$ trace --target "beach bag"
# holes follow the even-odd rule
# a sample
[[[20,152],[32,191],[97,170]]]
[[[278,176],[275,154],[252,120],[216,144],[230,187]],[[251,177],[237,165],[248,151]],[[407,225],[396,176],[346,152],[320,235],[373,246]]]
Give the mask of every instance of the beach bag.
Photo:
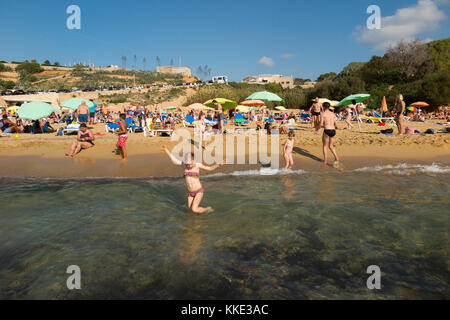
[[[408,127],[406,127],[405,132],[405,134],[413,134],[415,133],[415,129]]]
[[[391,128],[388,129],[382,130],[381,129],[381,133],[384,134],[391,134],[395,131]]]
[[[380,126],[386,126],[386,123],[381,122],[377,125]]]
[[[433,129],[428,129],[423,133],[428,134],[434,134],[435,133]]]
[[[57,132],[56,136],[63,136],[63,128],[60,128]]]

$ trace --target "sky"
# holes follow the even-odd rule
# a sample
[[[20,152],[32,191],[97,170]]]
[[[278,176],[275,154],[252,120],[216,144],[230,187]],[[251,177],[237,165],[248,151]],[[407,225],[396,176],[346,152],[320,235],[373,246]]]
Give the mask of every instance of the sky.
[[[20,1],[3,2],[0,12],[0,60],[19,61],[35,59],[41,62],[47,59],[69,65],[75,62],[91,61],[97,66],[122,65],[122,56],[127,56],[127,66],[132,67],[134,54],[137,56],[137,68],[142,70],[144,56],[147,62],[146,70],[154,70],[157,65],[156,57],[160,57],[161,65],[169,65],[172,58],[176,67],[181,56],[182,66],[190,67],[195,76],[199,65],[208,65],[212,70],[211,75],[227,75],[231,81],[240,81],[246,76],[264,74],[280,74],[313,80],[323,73],[332,72],[339,73],[349,62],[368,61],[373,55],[383,55],[387,46],[400,40],[417,38],[425,42],[449,37],[450,23],[450,0],[276,0],[171,0],[124,1],[86,0],[60,0]],[[70,15],[66,11],[70,5],[77,5],[80,9],[81,29],[68,30],[66,22]],[[367,8],[372,5],[380,7],[381,29],[369,30],[366,22],[372,13],[367,13]]]

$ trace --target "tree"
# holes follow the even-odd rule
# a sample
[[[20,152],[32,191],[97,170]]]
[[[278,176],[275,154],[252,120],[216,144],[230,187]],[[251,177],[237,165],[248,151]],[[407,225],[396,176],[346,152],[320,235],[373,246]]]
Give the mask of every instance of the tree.
[[[55,62],[54,65],[54,66],[59,67],[60,65],[60,63],[59,62]]]
[[[336,78],[337,74],[333,72],[328,73],[324,74],[323,74],[318,77],[317,81],[319,82],[329,80],[334,80]]]
[[[11,68],[5,65],[1,62],[0,63],[0,72],[7,72],[12,70]]]
[[[39,73],[44,71],[44,70],[40,65],[39,63],[35,62],[26,62],[22,63],[16,67],[16,72],[18,72],[19,73],[22,80],[26,80],[27,77],[36,73]]]
[[[51,62],[49,60],[45,60],[43,64],[45,66],[51,66]]]
[[[426,62],[430,60],[427,47],[423,43],[416,39],[411,41],[405,41],[403,40],[399,42],[394,46],[389,47],[384,57],[387,59],[387,66],[391,68],[398,69],[402,75],[403,81],[415,75],[419,70]]]
[[[264,85],[266,90],[274,93],[278,93],[282,91],[283,89],[281,85],[277,83],[269,83]]]

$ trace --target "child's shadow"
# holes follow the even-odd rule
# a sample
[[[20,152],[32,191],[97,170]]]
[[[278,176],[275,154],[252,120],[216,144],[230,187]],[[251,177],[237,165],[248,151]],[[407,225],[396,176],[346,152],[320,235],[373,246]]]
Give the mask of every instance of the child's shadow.
[[[294,146],[293,151],[303,156],[319,162],[323,162],[324,161],[316,156],[315,156],[308,152],[310,151],[297,147],[295,147]]]

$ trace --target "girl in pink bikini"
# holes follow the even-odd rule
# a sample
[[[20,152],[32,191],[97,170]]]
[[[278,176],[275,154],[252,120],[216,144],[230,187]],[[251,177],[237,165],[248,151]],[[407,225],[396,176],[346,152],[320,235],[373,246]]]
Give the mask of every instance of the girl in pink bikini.
[[[294,163],[292,155],[292,153],[294,146],[294,142],[295,134],[293,130],[289,131],[288,138],[284,147],[284,153],[285,163],[286,161],[285,169],[290,169],[293,167]]]
[[[218,164],[211,166],[206,166],[200,163],[194,163],[194,153],[186,154],[183,162],[174,157],[170,151],[168,150],[166,146],[163,146],[162,149],[169,157],[175,165],[184,165],[185,167],[184,177],[188,191],[187,198],[188,196],[188,206],[190,210],[194,213],[199,214],[212,212],[214,210],[210,207],[204,208],[200,207],[200,203],[203,197],[204,191],[200,182],[200,169],[208,171],[213,171],[222,166],[225,165],[225,161],[220,164]]]

